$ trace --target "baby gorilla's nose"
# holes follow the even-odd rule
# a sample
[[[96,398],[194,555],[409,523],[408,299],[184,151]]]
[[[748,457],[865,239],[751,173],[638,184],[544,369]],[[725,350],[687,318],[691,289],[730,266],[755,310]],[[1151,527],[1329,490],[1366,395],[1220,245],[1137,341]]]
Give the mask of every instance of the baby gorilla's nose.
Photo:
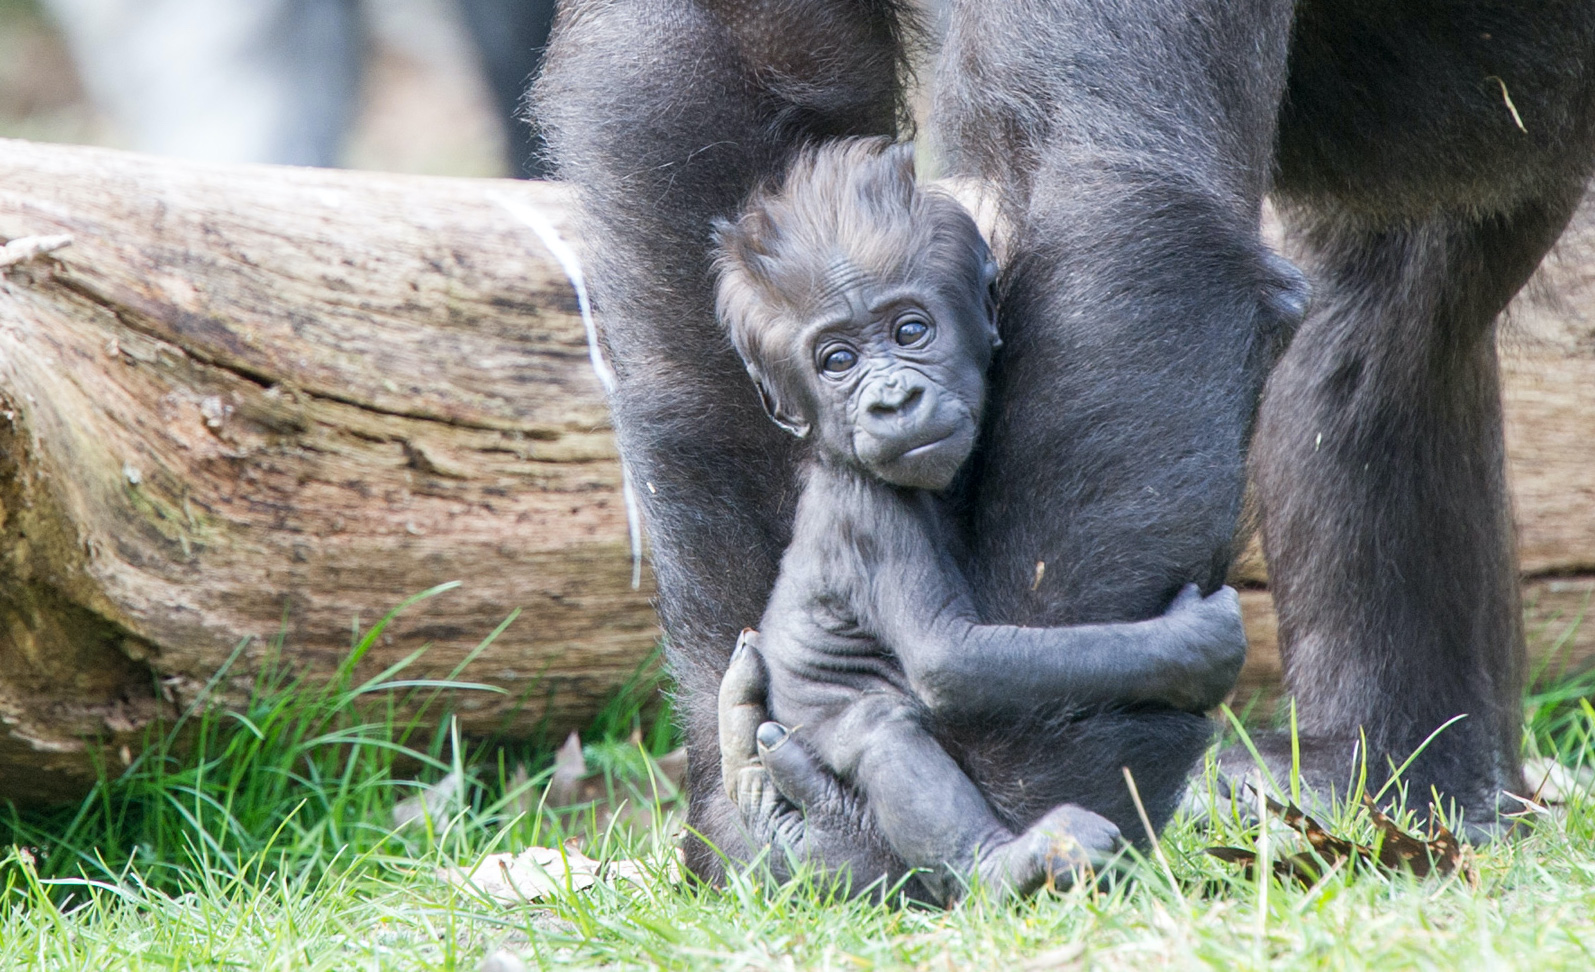
[[[894,375],[876,384],[869,390],[866,407],[870,418],[878,420],[901,420],[913,417],[925,400],[925,386],[920,382]]]

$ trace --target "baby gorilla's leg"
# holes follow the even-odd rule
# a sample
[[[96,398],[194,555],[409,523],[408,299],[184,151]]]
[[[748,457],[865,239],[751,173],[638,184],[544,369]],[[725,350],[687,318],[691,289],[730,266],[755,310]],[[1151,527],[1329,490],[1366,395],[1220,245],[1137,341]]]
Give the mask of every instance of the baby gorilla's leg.
[[[1058,806],[1017,837],[994,815],[981,792],[942,747],[922,726],[911,706],[900,699],[872,695],[854,705],[826,731],[819,732],[823,757],[863,792],[881,830],[893,850],[910,866],[925,869],[920,881],[945,904],[961,898],[973,877],[1002,895],[1028,895],[1050,880],[1059,887],[1072,883],[1080,873],[1101,866],[1119,847],[1119,832],[1113,824],[1098,815],[1071,805]]]

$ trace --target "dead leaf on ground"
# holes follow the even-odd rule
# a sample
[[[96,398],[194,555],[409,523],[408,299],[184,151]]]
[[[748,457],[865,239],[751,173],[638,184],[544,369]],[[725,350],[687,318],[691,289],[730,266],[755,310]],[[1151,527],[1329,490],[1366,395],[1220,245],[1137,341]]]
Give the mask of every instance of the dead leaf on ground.
[[[590,776],[583,752],[581,740],[577,732],[571,732],[565,742],[555,754],[554,769],[546,790],[546,805],[553,808],[563,808],[593,802],[601,798],[605,793],[604,779]]]
[[[613,886],[623,882],[645,885],[659,878],[671,884],[680,882],[679,864],[673,860],[663,868],[651,867],[643,861],[624,859],[602,862],[588,857],[571,846],[561,848],[531,847],[519,853],[490,854],[468,872],[452,867],[439,872],[442,878],[457,887],[479,893],[504,904],[544,901],[562,894],[584,891],[600,882]]]
[[[1299,852],[1272,858],[1271,869],[1275,876],[1283,880],[1294,880],[1303,887],[1310,887],[1342,861],[1326,861],[1310,852]],[[1218,846],[1205,849],[1207,854],[1225,862],[1242,866],[1247,877],[1254,877],[1258,852],[1241,848]]]
[[[1363,804],[1378,835],[1374,848],[1332,834],[1299,808],[1264,797],[1268,810],[1307,840],[1311,850],[1278,855],[1271,863],[1271,869],[1278,878],[1294,880],[1305,887],[1317,882],[1334,869],[1344,866],[1355,869],[1377,866],[1387,871],[1412,873],[1416,877],[1462,873],[1470,883],[1476,881],[1459,842],[1452,833],[1436,822],[1429,840],[1410,835],[1385,814],[1365,795]],[[1259,854],[1253,850],[1231,847],[1209,847],[1205,853],[1226,862],[1243,866],[1249,876],[1254,874]]]
[[[1554,759],[1543,757],[1533,757],[1523,760],[1523,774],[1526,792],[1531,795],[1528,799],[1537,804],[1565,804],[1576,798],[1588,800],[1595,796],[1595,768],[1587,766],[1575,768],[1567,766]]]
[[[421,793],[401,801],[395,805],[392,811],[393,828],[397,830],[429,818],[435,821],[445,816],[450,803],[463,784],[463,775],[457,770],[452,771],[436,783],[423,789]]]
[[[1370,798],[1364,795],[1364,806],[1380,835],[1379,846],[1379,863],[1389,870],[1408,870],[1418,877],[1425,877],[1432,873],[1444,875],[1456,872],[1463,864],[1463,857],[1460,843],[1452,833],[1437,822],[1432,825],[1432,836],[1427,840],[1409,835],[1387,816],[1380,811]]]
[[[677,804],[685,780],[686,754],[682,748],[655,759],[644,752],[646,778],[630,779],[592,771],[586,762],[580,738],[573,731],[555,755],[554,770],[546,790],[543,803],[546,808],[556,810],[590,808],[594,813],[597,830],[607,830],[612,823],[635,834],[654,827],[656,806],[668,812]],[[641,749],[641,734],[633,733],[633,744]]]

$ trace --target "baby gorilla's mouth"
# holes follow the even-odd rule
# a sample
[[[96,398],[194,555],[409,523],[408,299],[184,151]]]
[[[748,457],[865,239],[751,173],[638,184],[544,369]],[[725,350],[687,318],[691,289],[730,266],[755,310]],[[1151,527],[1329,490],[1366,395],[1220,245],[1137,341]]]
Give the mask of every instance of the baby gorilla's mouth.
[[[939,490],[949,485],[973,448],[975,435],[972,422],[937,422],[932,428],[924,430],[924,437],[908,440],[914,444],[905,449],[896,443],[869,438],[856,442],[856,452],[861,463],[872,473],[888,483],[904,487]]]
[[[956,433],[956,429],[925,443],[909,448],[900,454],[894,462],[926,455],[952,438]]]

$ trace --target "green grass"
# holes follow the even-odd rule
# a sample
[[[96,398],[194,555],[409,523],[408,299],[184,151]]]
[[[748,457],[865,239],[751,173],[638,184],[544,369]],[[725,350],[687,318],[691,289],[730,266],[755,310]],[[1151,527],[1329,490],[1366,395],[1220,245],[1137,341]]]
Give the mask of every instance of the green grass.
[[[531,968],[853,969],[1206,968],[1595,968],[1595,803],[1575,802],[1521,839],[1484,847],[1474,857],[1475,879],[1336,872],[1311,888],[1252,879],[1202,853],[1214,843],[1256,848],[1259,834],[1235,819],[1181,820],[1162,837],[1161,858],[1128,861],[1127,878],[1108,889],[1083,889],[1008,906],[977,898],[948,913],[838,900],[813,882],[774,888],[750,875],[713,890],[667,881],[671,839],[661,826],[639,835],[597,830],[582,815],[540,813],[535,802],[545,773],[521,771],[503,751],[462,749],[434,683],[406,681],[402,665],[366,681],[352,677],[361,652],[380,634],[380,624],[357,643],[339,677],[321,689],[301,685],[285,668],[267,666],[248,711],[236,715],[198,706],[74,810],[6,815],[0,828],[0,969],[476,970],[493,950],[508,946]],[[573,836],[593,857],[645,857],[655,876],[643,885],[604,883],[539,904],[500,905],[448,883],[444,869],[471,866],[485,855]],[[587,741],[588,764],[618,777],[638,773],[673,743],[666,710],[644,706],[654,695],[647,668],[604,714]],[[1533,690],[1525,748],[1575,765],[1595,763],[1595,677],[1563,673]],[[395,832],[392,807],[418,791],[411,779],[436,780],[460,772],[467,785],[425,822]],[[1331,822],[1337,832],[1368,837],[1367,823],[1351,812]],[[1293,851],[1288,832],[1275,825],[1268,832],[1269,854]],[[547,768],[547,751],[520,754],[534,771]]]

